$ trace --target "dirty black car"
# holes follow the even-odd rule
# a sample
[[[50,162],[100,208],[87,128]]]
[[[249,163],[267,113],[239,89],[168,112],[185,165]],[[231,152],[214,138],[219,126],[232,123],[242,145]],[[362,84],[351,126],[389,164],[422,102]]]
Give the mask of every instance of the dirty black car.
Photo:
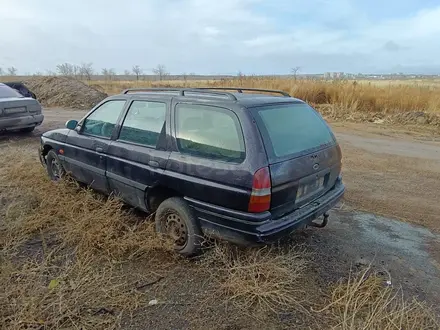
[[[173,238],[177,252],[187,256],[199,253],[205,235],[247,245],[262,244],[273,242],[299,228],[310,226],[322,227],[326,225],[329,211],[342,198],[345,189],[341,176],[341,150],[333,133],[319,113],[305,102],[290,96],[285,92],[236,88],[214,89],[205,88],[191,89],[131,89],[105,99],[79,121],[71,120],[66,123],[66,128],[49,131],[43,134],[39,151],[41,160],[52,180],[59,180],[66,172],[79,181],[106,194],[114,193],[127,203],[146,212],[155,214],[156,230]],[[313,222],[323,215],[322,223]]]

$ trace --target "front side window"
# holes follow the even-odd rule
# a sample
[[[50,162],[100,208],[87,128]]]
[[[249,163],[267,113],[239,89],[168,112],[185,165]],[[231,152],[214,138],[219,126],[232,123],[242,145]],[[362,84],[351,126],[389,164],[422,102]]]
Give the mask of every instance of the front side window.
[[[88,134],[101,137],[110,138],[112,134],[119,117],[123,109],[126,102],[125,100],[112,100],[103,104],[98,108],[89,116],[85,119],[82,132]]]
[[[167,106],[165,103],[145,101],[133,101],[129,109],[121,129],[119,140],[136,143],[147,146],[155,147],[157,143],[165,122],[166,110]]]
[[[243,136],[237,116],[232,111],[225,109],[211,106],[188,104],[178,104],[176,107],[176,136],[179,150],[184,153],[206,158],[234,162],[241,162],[245,156],[245,148]]]

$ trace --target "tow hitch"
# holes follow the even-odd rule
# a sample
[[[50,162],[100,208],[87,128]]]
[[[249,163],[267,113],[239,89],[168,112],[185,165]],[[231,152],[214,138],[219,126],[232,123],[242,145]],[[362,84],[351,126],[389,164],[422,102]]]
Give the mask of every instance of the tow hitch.
[[[323,219],[322,223],[316,223],[312,221],[309,225],[313,227],[322,228],[323,228],[327,225],[328,221],[329,215],[328,213],[324,213],[323,218]]]

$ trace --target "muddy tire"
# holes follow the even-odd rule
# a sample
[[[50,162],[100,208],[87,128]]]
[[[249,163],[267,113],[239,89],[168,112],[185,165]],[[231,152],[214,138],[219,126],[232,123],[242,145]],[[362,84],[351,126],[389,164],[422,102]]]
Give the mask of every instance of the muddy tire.
[[[187,257],[191,257],[200,253],[203,241],[203,235],[200,229],[197,219],[186,201],[179,197],[171,197],[162,202],[157,209],[155,216],[156,231],[170,238],[174,241],[174,249],[180,254]]]
[[[50,150],[47,155],[46,158],[46,167],[49,178],[54,181],[58,181],[63,178],[66,172],[61,163],[57,155],[54,150]]]

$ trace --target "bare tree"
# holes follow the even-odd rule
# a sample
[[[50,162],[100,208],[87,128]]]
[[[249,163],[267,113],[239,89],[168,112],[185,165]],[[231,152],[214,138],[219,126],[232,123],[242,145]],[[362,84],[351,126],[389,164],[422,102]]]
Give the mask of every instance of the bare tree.
[[[169,72],[167,72],[165,65],[159,64],[156,68],[152,69],[152,72],[159,77],[159,80],[162,81],[165,76],[169,75]]]
[[[109,72],[110,79],[113,80],[115,78],[116,74],[116,73],[115,69],[111,68],[110,67],[108,74]]]
[[[291,71],[293,75],[295,80],[297,79],[297,74],[300,69],[300,67],[298,66],[293,68],[292,67]]]
[[[132,73],[128,70],[124,70],[124,76],[130,76],[131,74]]]
[[[108,68],[103,68],[102,70],[102,74],[106,80],[113,80],[115,75],[116,75],[115,70],[113,68],[107,69]]]
[[[93,67],[93,63],[89,62],[91,63],[82,63],[79,70],[80,70],[80,72],[81,76],[90,81],[92,76],[94,72]]]
[[[143,70],[141,69],[139,65],[135,65],[134,67],[133,65],[132,71],[136,76],[136,80],[139,80],[139,76],[142,75]]]
[[[72,76],[74,75],[74,71],[75,65],[73,65],[69,63],[64,63],[56,66],[56,70],[59,75],[66,76]]]
[[[73,71],[73,76],[77,78],[82,78],[81,68],[80,66],[75,64],[72,69]]]
[[[17,73],[17,68],[13,67],[15,66],[10,66],[12,67],[7,68],[8,75],[11,76],[15,76]]]
[[[44,74],[40,71],[36,71],[33,75],[36,76],[41,76]]]
[[[4,75],[4,72],[2,68],[0,66],[0,76]]]

